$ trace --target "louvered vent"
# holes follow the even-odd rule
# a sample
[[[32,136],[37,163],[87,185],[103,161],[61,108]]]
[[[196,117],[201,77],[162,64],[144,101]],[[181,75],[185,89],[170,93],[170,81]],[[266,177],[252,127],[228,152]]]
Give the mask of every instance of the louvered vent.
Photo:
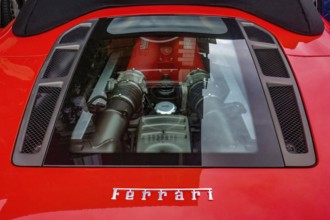
[[[288,152],[293,153],[299,154],[308,152],[302,121],[294,91],[292,86],[269,86],[269,90],[275,109],[279,122]]]
[[[289,75],[282,58],[278,50],[276,49],[254,49],[256,56],[263,74],[267,76],[276,77],[289,78]]]
[[[268,34],[261,30],[255,27],[251,26],[245,26],[244,29],[249,39],[250,40],[259,42],[270,43],[274,44],[274,42],[271,36],[268,35]]]
[[[42,142],[44,138],[46,131],[52,115],[58,98],[62,88],[54,87],[49,87],[41,86],[38,90],[35,102],[34,103],[29,121],[26,132],[21,153],[25,153],[30,154],[37,153],[41,148]]]
[[[77,52],[76,50],[69,50],[57,49],[52,56],[52,57],[47,68],[43,77],[44,78],[51,78],[62,77],[66,76],[69,72],[74,60],[75,56]]]
[[[88,27],[78,27],[69,32],[65,35],[64,35],[60,41],[61,45],[63,43],[78,43],[84,40],[90,28]]]

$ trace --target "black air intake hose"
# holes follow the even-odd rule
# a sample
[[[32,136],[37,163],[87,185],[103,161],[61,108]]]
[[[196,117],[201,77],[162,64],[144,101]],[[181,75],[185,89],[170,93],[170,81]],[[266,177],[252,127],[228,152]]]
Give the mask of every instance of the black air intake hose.
[[[203,70],[197,69],[187,75],[185,83],[188,88],[188,106],[199,115],[201,119],[205,113],[222,108],[225,98],[229,95],[229,90],[228,86],[226,82],[221,74],[214,74],[210,79],[210,75]],[[207,109],[203,109],[204,103],[207,102]]]
[[[230,126],[234,122],[227,116],[232,115],[226,113],[226,107],[231,111],[238,109],[236,108],[230,109],[231,106],[237,106],[237,104],[225,104],[224,101],[229,93],[228,85],[221,74],[214,74],[210,77],[205,71],[196,69],[187,76],[185,83],[188,87],[188,105],[190,109],[196,112],[201,120],[201,127],[202,133],[201,140],[203,148],[203,152],[217,152],[220,146],[235,146],[235,136],[234,136]],[[240,115],[240,112],[236,113]]]
[[[122,147],[121,140],[127,128],[129,121],[134,113],[141,108],[144,93],[146,90],[144,75],[140,72],[135,70],[127,70],[129,71],[122,72],[118,78],[118,82],[115,84],[108,97],[107,108],[98,115],[95,122],[96,126],[95,127],[96,130],[92,138],[91,144],[93,149],[92,152],[107,153],[121,151]]]
[[[206,87],[205,86],[203,81],[198,81],[191,86],[188,93],[188,101],[189,107],[195,111],[198,115],[202,116],[203,112],[203,100],[204,98],[202,94],[202,90]]]
[[[202,90],[207,88],[206,87],[207,81],[209,77],[209,74],[203,70],[199,69],[197,69],[188,74],[185,82],[188,88],[188,106],[193,110],[200,116],[202,116],[203,112],[203,99],[204,99],[203,95]]]

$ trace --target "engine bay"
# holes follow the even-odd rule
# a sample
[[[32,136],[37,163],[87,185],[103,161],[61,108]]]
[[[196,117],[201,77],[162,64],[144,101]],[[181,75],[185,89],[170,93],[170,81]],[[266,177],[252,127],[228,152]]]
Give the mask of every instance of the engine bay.
[[[54,121],[45,164],[54,165],[66,164],[70,165],[143,166],[245,166],[247,160],[259,167],[260,163],[268,164],[281,161],[281,156],[266,98],[251,51],[239,25],[235,19],[197,16],[138,16],[134,17],[105,18],[98,21],[83,47],[65,82]]]
[[[212,152],[252,152],[256,150],[255,143],[242,115],[247,113],[246,103],[225,100],[230,96],[230,88],[224,76],[220,73],[210,74],[209,51],[209,44],[215,43],[216,40],[181,36],[182,37],[139,37],[134,40],[128,39],[114,40],[103,45],[102,49],[106,52],[105,64],[97,77],[93,76],[90,80],[76,84],[75,88],[76,94],[72,96],[68,102],[71,106],[63,109],[61,117],[67,122],[58,124],[57,128],[63,134],[69,126],[73,130],[70,137],[70,152],[75,154],[140,153],[189,153]],[[129,51],[129,57],[123,57],[123,51]]]

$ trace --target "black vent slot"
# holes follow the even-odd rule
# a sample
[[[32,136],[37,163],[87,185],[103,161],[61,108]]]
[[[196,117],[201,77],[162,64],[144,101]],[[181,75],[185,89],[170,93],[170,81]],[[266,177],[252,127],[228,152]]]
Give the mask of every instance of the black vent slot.
[[[282,132],[286,145],[287,150],[291,153],[295,153],[299,154],[308,152],[302,121],[294,91],[292,86],[270,86],[269,89],[270,93],[280,125]]]
[[[75,58],[75,56],[77,52],[76,50],[63,50],[59,49],[54,52],[54,53],[51,59],[43,77],[44,78],[51,78],[62,77],[66,76],[69,72]]]
[[[267,43],[271,43],[274,44],[274,42],[271,36],[268,35],[268,34],[261,30],[255,27],[251,26],[245,26],[244,29],[249,39],[249,40],[254,41]]]
[[[52,115],[58,98],[62,88],[54,87],[39,87],[37,94],[36,99],[34,103],[29,121],[26,132],[21,153],[29,153],[27,154],[37,153],[41,148],[42,142],[44,138],[46,131]]]
[[[289,75],[285,65],[281,56],[278,50],[276,49],[256,49],[254,50],[260,66],[264,75],[274,77],[280,77],[289,78]]]
[[[80,27],[76,28],[65,35],[63,36],[60,42],[61,43],[78,43],[84,40],[90,28],[88,27]]]

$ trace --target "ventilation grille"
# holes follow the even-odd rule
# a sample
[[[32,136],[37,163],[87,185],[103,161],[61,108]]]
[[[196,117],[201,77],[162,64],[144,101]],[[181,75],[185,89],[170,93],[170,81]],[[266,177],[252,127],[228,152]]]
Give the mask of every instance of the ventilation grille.
[[[278,50],[276,49],[256,49],[254,50],[260,66],[264,75],[274,77],[278,77],[289,78],[289,75],[286,68],[281,56]]]
[[[84,40],[90,28],[88,27],[80,27],[76,28],[65,35],[64,35],[60,41],[60,43],[78,43]]]
[[[292,86],[270,86],[269,89],[270,93],[277,115],[283,135],[285,142],[287,150],[291,153],[296,153],[298,154],[303,153],[307,153],[308,151],[302,122],[293,88]]]
[[[268,34],[261,30],[255,27],[251,26],[245,26],[244,29],[249,39],[250,40],[259,42],[270,43],[274,44],[274,42],[271,36],[268,35]]]
[[[44,78],[51,78],[62,77],[66,76],[69,72],[74,60],[77,51],[75,50],[63,50],[57,49],[54,53],[51,59],[43,77]]]
[[[32,111],[28,126],[27,127],[26,133],[21,153],[25,153],[30,154],[37,153],[41,148],[42,143],[49,123],[58,98],[62,88],[54,87],[39,87],[38,91],[34,105]]]

